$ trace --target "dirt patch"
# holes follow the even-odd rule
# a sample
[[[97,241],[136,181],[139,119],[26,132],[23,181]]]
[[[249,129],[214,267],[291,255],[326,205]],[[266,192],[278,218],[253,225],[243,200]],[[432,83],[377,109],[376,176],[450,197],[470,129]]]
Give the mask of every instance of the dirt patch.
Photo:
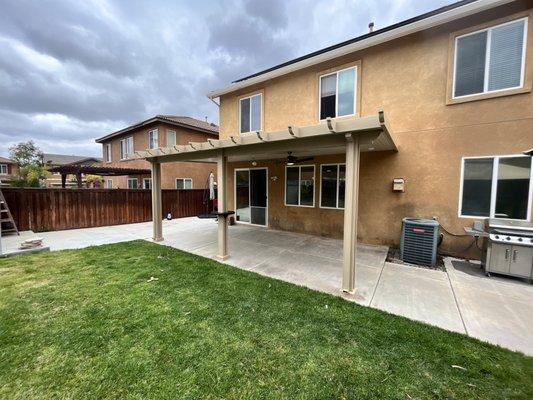
[[[445,269],[443,257],[437,254],[437,261],[435,265],[436,266],[426,265],[413,264],[405,262],[401,259],[401,253],[400,248],[390,247],[387,256],[386,261],[389,262],[402,265],[406,265],[414,267],[430,269],[434,270],[445,271]]]

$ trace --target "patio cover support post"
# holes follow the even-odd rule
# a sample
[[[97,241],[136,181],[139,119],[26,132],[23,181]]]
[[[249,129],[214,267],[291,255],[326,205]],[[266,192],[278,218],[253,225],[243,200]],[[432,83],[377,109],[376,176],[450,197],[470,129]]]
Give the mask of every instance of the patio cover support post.
[[[161,164],[158,162],[152,162],[151,165],[152,189],[152,206],[153,228],[153,241],[163,241],[162,230],[162,208],[161,185]]]
[[[227,157],[224,152],[224,150],[220,150],[217,155],[217,191],[218,197],[217,204],[219,213],[226,212],[227,210]],[[221,260],[229,258],[227,244],[227,217],[219,215],[218,220],[218,247],[217,258]]]
[[[82,176],[81,172],[77,172],[79,173],[76,173],[77,186],[78,188],[82,188]]]
[[[66,183],[67,175],[66,173],[62,173],[61,176],[61,186],[62,188],[66,188]]]
[[[352,294],[355,292],[357,243],[358,198],[359,176],[360,151],[359,140],[357,136],[348,133],[346,136],[347,141],[346,150],[346,169],[345,186],[346,184],[344,215],[343,254],[343,268],[342,291]]]

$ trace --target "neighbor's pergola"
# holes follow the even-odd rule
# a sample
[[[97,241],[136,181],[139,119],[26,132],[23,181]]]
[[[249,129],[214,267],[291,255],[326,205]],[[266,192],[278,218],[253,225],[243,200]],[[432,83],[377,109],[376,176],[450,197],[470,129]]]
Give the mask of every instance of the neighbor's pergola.
[[[218,211],[220,215],[218,221],[218,259],[228,259],[227,232],[227,162],[253,160],[269,160],[285,158],[288,150],[298,157],[346,153],[346,166],[343,247],[343,271],[342,290],[352,294],[355,290],[356,252],[357,248],[358,192],[360,153],[367,151],[398,151],[386,125],[383,112],[378,115],[358,118],[350,118],[335,120],[328,119],[318,124],[303,127],[291,126],[282,131],[268,132],[261,131],[233,136],[227,139],[219,140],[210,139],[206,142],[191,142],[187,145],[177,145],[172,147],[153,149],[134,153],[133,158],[142,158],[151,162],[152,180],[153,240],[162,241],[161,168],[161,163],[181,161],[195,162],[217,162]]]
[[[78,189],[82,187],[82,174],[92,174],[104,176],[116,176],[139,175],[150,175],[151,170],[147,169],[110,167],[100,166],[88,166],[72,164],[65,165],[54,167],[49,169],[50,172],[61,174],[62,189],[66,187],[66,181],[67,175],[75,175],[76,177]]]

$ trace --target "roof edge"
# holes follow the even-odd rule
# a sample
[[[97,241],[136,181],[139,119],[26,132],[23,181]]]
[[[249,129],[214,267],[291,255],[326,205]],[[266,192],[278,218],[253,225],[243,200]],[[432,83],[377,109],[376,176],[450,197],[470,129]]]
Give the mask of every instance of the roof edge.
[[[187,124],[181,123],[158,115],[148,119],[129,126],[120,130],[114,132],[96,139],[95,140],[96,143],[101,143],[109,139],[150,124],[154,122],[162,122],[170,124],[175,126],[182,127],[205,133],[211,134],[214,136],[218,136],[218,133],[205,129]]]
[[[465,0],[458,3],[454,3],[403,21],[340,43],[308,54],[286,62],[236,81],[225,87],[209,92],[206,97],[213,99],[232,92],[296,71],[367,48],[375,46],[407,35],[428,29],[462,18],[515,1],[516,0]]]

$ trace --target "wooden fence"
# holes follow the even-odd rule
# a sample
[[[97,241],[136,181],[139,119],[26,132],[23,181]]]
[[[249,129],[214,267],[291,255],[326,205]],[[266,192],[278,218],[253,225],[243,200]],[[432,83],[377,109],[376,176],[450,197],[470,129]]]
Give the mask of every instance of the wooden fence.
[[[2,191],[19,230],[48,231],[114,225],[151,221],[151,190],[109,189],[71,189],[3,188]],[[204,190],[196,189],[192,190],[162,190],[163,216],[170,212],[173,218],[194,216],[205,212],[203,201]]]

